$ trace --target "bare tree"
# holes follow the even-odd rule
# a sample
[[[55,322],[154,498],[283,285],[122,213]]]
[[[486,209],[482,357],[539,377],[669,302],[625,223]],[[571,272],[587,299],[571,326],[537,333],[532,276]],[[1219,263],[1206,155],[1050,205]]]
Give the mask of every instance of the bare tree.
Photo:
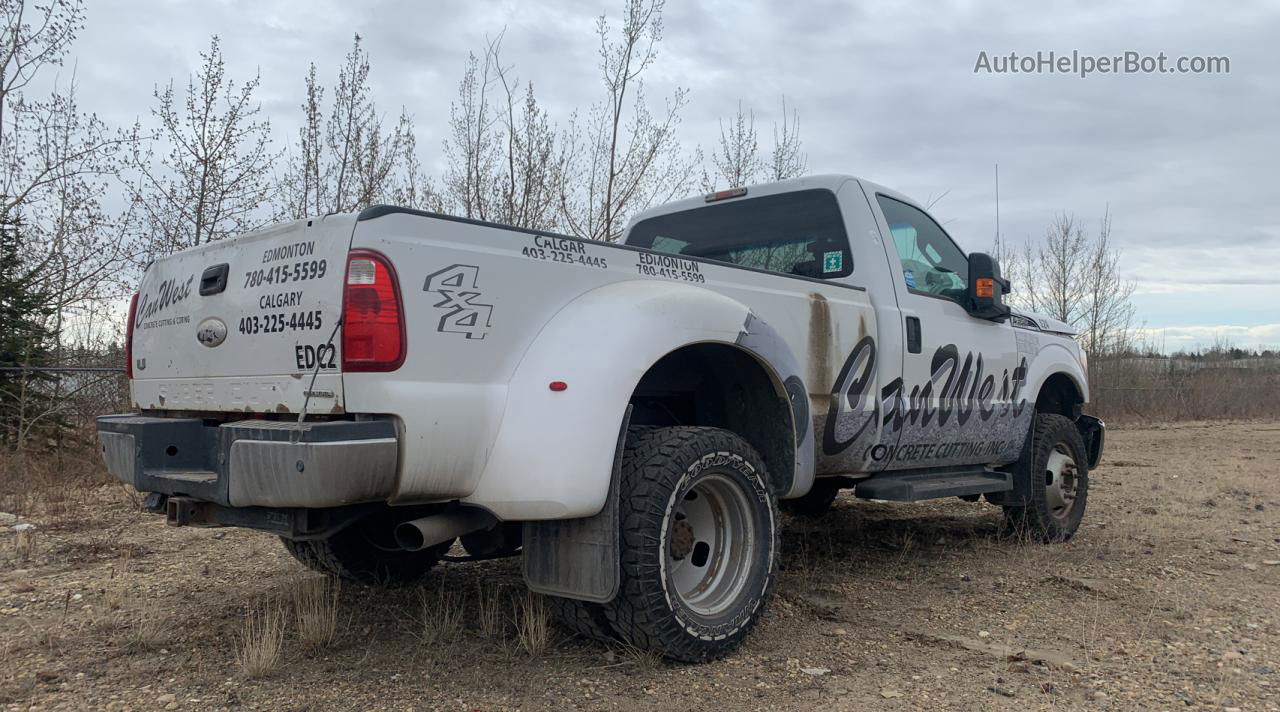
[[[306,97],[302,106],[304,120],[288,168],[279,185],[278,218],[295,219],[332,212],[348,212],[404,195],[406,181],[414,184],[411,191],[420,201],[428,202],[429,185],[421,180],[420,163],[409,152],[416,149],[412,118],[402,111],[398,120],[388,128],[372,99],[369,85],[370,63],[360,36],[355,34],[352,46],[340,68],[327,115],[324,110],[325,88],[319,84],[314,63],[305,79]],[[405,172],[410,163],[418,174],[409,180]]]
[[[444,144],[449,166],[445,183],[450,204],[463,215],[526,227],[549,229],[557,226],[558,174],[555,131],[545,110],[538,103],[531,84],[523,84],[501,60],[501,34],[487,44],[483,59],[471,54],[459,88],[459,99],[451,106],[450,135]]]
[[[720,140],[718,148],[710,157],[716,173],[704,186],[707,191],[712,191],[719,185],[730,187],[738,187],[748,185],[756,181],[766,168],[764,161],[760,158],[758,141],[754,123],[755,119],[753,110],[744,110],[740,100],[736,112],[726,128],[723,118],[720,122]]]
[[[47,5],[28,7],[26,0],[0,0],[0,73],[0,136],[5,133],[4,129],[12,103],[21,105],[21,93],[42,69],[63,64],[64,55],[84,24],[83,3],[79,0],[54,0]]]
[[[616,38],[611,38],[611,30],[605,15],[597,20],[601,76],[605,93],[601,102],[591,107],[583,124],[575,114],[563,139],[566,148],[561,161],[560,210],[566,228],[575,235],[598,240],[617,241],[629,214],[684,194],[690,186],[694,166],[700,163],[700,156],[684,157],[676,137],[679,114],[687,99],[687,89],[678,89],[666,101],[664,110],[656,115],[651,112],[645,98],[642,76],[655,60],[662,35],[662,12],[665,0],[626,0],[625,16]]]
[[[0,336],[5,342],[6,360],[21,366],[59,364],[64,360],[62,334],[119,291],[133,254],[119,217],[104,206],[130,138],[109,130],[99,118],[79,108],[74,67],[66,79],[54,76],[49,95],[32,96],[29,90],[42,75],[60,68],[84,21],[84,7],[78,0],[52,0],[39,5],[21,0],[0,0],[0,213],[15,226],[5,237],[5,270],[23,284],[22,320],[0,319]],[[9,392],[18,402],[2,404],[5,411],[17,413],[19,425],[14,432],[18,448],[40,424],[50,422],[66,395],[59,380],[20,374],[20,388]]]
[[[112,131],[94,115],[80,110],[74,70],[67,82],[57,82],[49,96],[31,97],[25,91],[42,71],[61,67],[66,53],[83,24],[84,8],[78,0],[54,0],[44,5],[30,5],[24,0],[0,0],[0,213],[23,216],[25,226],[19,251],[24,267],[35,274],[37,290],[53,299],[54,319],[63,320],[66,309],[85,300],[109,295],[119,289],[123,268],[133,256],[117,215],[110,214],[104,203],[119,169],[121,152],[131,143],[128,137]]]
[[[324,89],[317,81],[316,65],[311,63],[305,81],[305,99],[301,106],[304,117],[303,124],[298,130],[297,153],[290,156],[287,171],[279,187],[279,196],[281,203],[278,207],[278,217],[298,219],[311,215],[323,214],[328,202],[323,192],[325,187],[321,171],[321,164],[323,153],[323,126],[322,109]]]
[[[442,195],[437,191],[431,178],[426,173],[417,155],[416,136],[411,117],[402,114],[400,131],[403,137],[402,154],[403,165],[400,172],[394,177],[391,200],[395,205],[438,212],[445,212],[445,206]]]
[[[153,93],[158,105],[151,111],[159,126],[150,136],[135,126],[137,139],[131,160],[139,175],[134,196],[153,254],[164,254],[178,249],[203,244],[254,229],[271,217],[266,211],[272,192],[271,166],[279,154],[270,147],[270,121],[258,118],[261,110],[253,96],[259,85],[258,75],[240,85],[227,76],[218,36],[212,36],[208,51],[200,53],[201,65],[180,98],[172,82]],[[157,145],[150,140],[154,137],[161,152],[158,160],[154,155]]]
[[[1092,237],[1081,227],[1073,216],[1064,212],[1054,219],[1041,244],[1034,246],[1028,241],[1020,253],[1013,253],[1008,261],[1008,272],[1018,281],[1010,299],[1016,304],[1061,320],[1081,330],[1081,344],[1092,356],[1101,356],[1125,350],[1133,341],[1133,308],[1131,302],[1135,284],[1124,279],[1119,270],[1120,254],[1112,239],[1111,217],[1108,209],[1103,215],[1097,235]]]
[[[1084,346],[1091,355],[1098,356],[1123,353],[1132,346],[1134,310],[1131,300],[1136,285],[1122,277],[1119,269],[1120,253],[1111,240],[1111,216],[1108,208],[1101,219],[1097,237],[1090,242],[1085,268],[1084,286],[1086,293],[1085,307],[1080,322]]]
[[[489,220],[493,199],[491,193],[500,156],[500,138],[496,129],[497,120],[496,111],[490,104],[490,95],[495,79],[490,75],[494,70],[494,54],[501,37],[489,43],[482,60],[473,53],[469,54],[463,77],[459,84],[458,100],[450,106],[450,135],[444,146],[448,167],[444,183],[446,192],[453,209],[466,217]]]
[[[704,190],[711,191],[718,187],[739,187],[762,181],[779,181],[801,176],[806,169],[807,159],[801,151],[802,145],[799,133],[799,116],[794,110],[788,114],[785,96],[783,96],[781,125],[775,122],[773,129],[773,146],[767,159],[760,156],[759,142],[754,124],[754,112],[749,109],[744,111],[740,100],[735,116],[727,123],[721,119],[719,147],[711,156],[714,174],[703,173]]]
[[[556,160],[556,133],[545,110],[537,102],[532,84],[526,84],[522,98],[518,91],[519,82],[509,79],[506,71],[500,68],[498,74],[503,88],[504,110],[502,120],[506,139],[504,149],[505,167],[500,178],[500,220],[518,226],[546,229],[556,227],[558,223],[557,200],[559,193],[559,175]]]
[[[1034,246],[1028,241],[1024,246],[1022,262],[1024,289],[1017,293],[1026,307],[1069,324],[1076,324],[1083,314],[1086,291],[1084,282],[1087,244],[1085,235],[1073,216],[1064,212],[1056,217],[1046,232],[1041,244]]]
[[[798,113],[794,110],[788,115],[785,95],[782,99],[782,122],[780,126],[775,121],[773,133],[774,144],[768,169],[768,179],[774,181],[785,180],[803,175],[807,167],[807,156],[802,153],[802,143],[800,138]]]

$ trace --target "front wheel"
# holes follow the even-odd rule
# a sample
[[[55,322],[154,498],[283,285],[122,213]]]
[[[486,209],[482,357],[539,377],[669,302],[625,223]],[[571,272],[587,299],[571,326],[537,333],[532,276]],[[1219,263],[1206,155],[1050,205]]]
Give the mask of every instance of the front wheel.
[[[1055,414],[1037,414],[1030,444],[1015,467],[1015,476],[1030,478],[1031,500],[1024,506],[1006,506],[1003,513],[1011,530],[1047,542],[1070,540],[1080,526],[1086,508],[1089,482],[1088,455],[1079,431],[1069,418]]]
[[[721,657],[736,648],[758,621],[771,592],[777,566],[778,532],[775,500],[769,488],[765,464],[752,446],[731,432],[706,426],[630,430],[623,457],[620,486],[621,586],[617,598],[603,608],[614,632],[626,643],[681,661],[699,662]]]

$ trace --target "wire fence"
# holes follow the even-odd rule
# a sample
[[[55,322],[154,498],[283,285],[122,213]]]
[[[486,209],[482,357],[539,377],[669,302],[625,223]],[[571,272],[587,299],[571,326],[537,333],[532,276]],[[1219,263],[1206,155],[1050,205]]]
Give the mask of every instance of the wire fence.
[[[1280,418],[1280,359],[1255,359],[1181,364],[1175,359],[1093,359],[1090,370],[1091,402],[1086,410],[1111,422],[1142,422],[1237,418]],[[85,353],[68,359],[65,366],[0,366],[0,446],[58,448],[91,441],[96,416],[130,410],[129,384],[118,354]]]

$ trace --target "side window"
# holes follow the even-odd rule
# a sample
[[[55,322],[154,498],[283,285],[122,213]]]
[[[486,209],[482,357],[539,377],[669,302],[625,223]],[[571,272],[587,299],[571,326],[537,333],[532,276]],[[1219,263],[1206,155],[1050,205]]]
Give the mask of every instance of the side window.
[[[921,210],[900,201],[878,194],[877,200],[890,229],[895,247],[901,263],[903,282],[913,291],[939,296],[963,303],[966,297],[968,277],[966,257],[937,223]]]

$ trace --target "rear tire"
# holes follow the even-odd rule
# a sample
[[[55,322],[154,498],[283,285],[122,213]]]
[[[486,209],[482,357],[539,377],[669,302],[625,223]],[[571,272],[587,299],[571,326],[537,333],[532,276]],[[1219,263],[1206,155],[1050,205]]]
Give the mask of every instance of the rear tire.
[[[560,625],[578,636],[605,643],[616,641],[617,637],[610,624],[603,604],[547,595],[546,600],[552,615]]]
[[[624,643],[680,661],[701,662],[721,657],[738,647],[760,618],[773,586],[779,545],[776,507],[762,458],[744,439],[728,431],[705,427],[673,427],[629,431],[623,456],[620,486],[620,590],[614,601],[602,607],[613,630]]]
[[[818,479],[808,493],[799,498],[778,500],[778,508],[783,512],[795,516],[804,516],[809,517],[821,515],[830,509],[841,488],[832,483]]]
[[[1070,418],[1055,414],[1037,414],[1030,444],[1014,468],[1015,477],[1029,477],[1032,499],[1026,506],[1005,506],[1004,514],[1007,527],[1016,534],[1024,534],[1046,543],[1069,540],[1078,530],[1086,509],[1088,490],[1088,454],[1078,429]]]
[[[373,586],[392,587],[414,583],[422,578],[451,546],[452,541],[416,552],[395,549],[393,542],[380,543],[375,534],[375,522],[367,519],[340,530],[326,539],[296,540],[280,537],[285,549],[304,565],[313,570],[353,582]]]

